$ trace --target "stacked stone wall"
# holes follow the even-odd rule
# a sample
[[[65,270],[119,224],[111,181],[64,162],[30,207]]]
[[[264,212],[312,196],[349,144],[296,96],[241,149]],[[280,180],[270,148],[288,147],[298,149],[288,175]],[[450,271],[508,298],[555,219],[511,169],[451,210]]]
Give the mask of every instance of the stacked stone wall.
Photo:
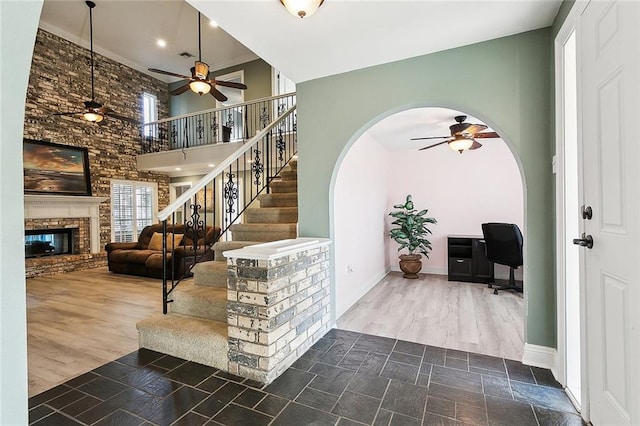
[[[63,116],[51,115],[58,112],[82,111],[84,102],[91,99],[90,51],[86,49],[39,28],[36,39],[25,106],[24,137],[71,146],[88,148],[92,196],[109,197],[100,206],[100,250],[111,240],[110,183],[112,179],[154,182],[158,183],[158,206],[161,210],[169,204],[169,177],[163,174],[137,171],[135,156],[140,153],[140,127],[108,117],[99,125],[88,123],[81,115]],[[117,62],[99,54],[95,54],[95,100],[119,114],[142,122],[142,92],[155,94],[158,100],[159,119],[168,116],[168,85],[162,81]],[[106,265],[105,255],[91,256],[91,262],[87,263],[85,259],[78,259],[78,268]],[[56,257],[60,263],[75,262],[63,257]],[[55,265],[55,270],[64,269],[62,265]]]

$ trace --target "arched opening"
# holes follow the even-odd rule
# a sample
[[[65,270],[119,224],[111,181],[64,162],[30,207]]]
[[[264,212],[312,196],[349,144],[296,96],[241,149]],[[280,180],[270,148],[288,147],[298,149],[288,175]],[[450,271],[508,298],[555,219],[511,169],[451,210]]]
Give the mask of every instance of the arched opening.
[[[487,222],[515,223],[524,231],[524,211],[525,189],[521,167],[508,142],[501,138],[479,139],[483,147],[459,154],[444,144],[419,151],[423,147],[433,145],[445,139],[410,141],[415,137],[447,136],[456,115],[468,115],[466,122],[490,125],[488,131],[494,130],[487,119],[447,108],[424,107],[389,113],[352,140],[347,146],[334,172],[332,183],[332,236],[335,246],[335,296],[337,324],[340,328],[420,343],[521,360],[524,346],[524,299],[522,294],[505,291],[495,297],[485,283],[448,281],[448,235],[482,236],[481,224]],[[422,276],[415,281],[403,279],[398,267],[397,246],[388,236],[391,219],[388,215],[394,204],[403,203],[407,193],[412,195],[417,209],[429,209],[428,216],[437,218],[438,224],[430,227],[432,248],[429,259],[423,258]],[[495,264],[495,276],[498,282],[508,278],[509,268]],[[516,270],[516,279],[521,281],[523,268]]]

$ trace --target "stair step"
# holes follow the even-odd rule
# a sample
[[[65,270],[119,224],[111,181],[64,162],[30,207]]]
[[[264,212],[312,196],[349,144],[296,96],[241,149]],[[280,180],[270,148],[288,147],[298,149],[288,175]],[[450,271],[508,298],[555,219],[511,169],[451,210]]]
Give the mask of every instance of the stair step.
[[[215,261],[202,262],[195,264],[192,270],[194,279],[194,284],[197,286],[208,287],[227,288],[227,264],[226,260],[217,260]]]
[[[136,324],[139,334],[139,347],[148,349],[223,370],[228,372],[228,341],[227,322],[215,321],[172,313],[165,315],[159,314],[140,321]]]
[[[297,171],[295,170],[287,170],[285,169],[279,173],[280,178],[281,176],[282,181],[292,181],[297,180]]]
[[[260,207],[297,207],[298,201],[297,192],[290,193],[282,193],[262,194],[257,197],[260,202]]]
[[[287,181],[282,180],[280,181],[275,181],[271,182],[270,187],[272,193],[297,193],[297,180],[293,180]]]
[[[234,241],[253,241],[266,242],[296,238],[297,236],[297,226],[296,222],[291,224],[240,224],[232,225],[230,228]]]
[[[255,208],[247,209],[244,215],[245,223],[297,223],[298,219],[298,211],[297,207],[265,207],[261,206],[260,208]]]
[[[227,322],[227,293],[226,284],[224,288],[195,285],[194,280],[182,281],[175,289],[170,296],[173,301],[169,306],[172,313],[188,315],[205,319],[224,322]]]
[[[239,249],[251,245],[260,243],[256,241],[219,241],[214,244],[213,248],[215,255],[216,260],[227,261],[223,254],[224,251],[233,250]]]
[[[297,170],[298,161],[297,158],[296,158],[289,160],[288,166],[289,166],[291,170]]]

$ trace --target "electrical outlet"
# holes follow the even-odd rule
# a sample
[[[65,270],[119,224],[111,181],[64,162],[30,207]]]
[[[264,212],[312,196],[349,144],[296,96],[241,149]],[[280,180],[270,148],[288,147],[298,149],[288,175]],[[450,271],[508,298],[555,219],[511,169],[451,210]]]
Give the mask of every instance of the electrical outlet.
[[[348,265],[347,266],[347,272],[349,273],[353,273],[354,270],[353,269],[352,265],[350,264]]]

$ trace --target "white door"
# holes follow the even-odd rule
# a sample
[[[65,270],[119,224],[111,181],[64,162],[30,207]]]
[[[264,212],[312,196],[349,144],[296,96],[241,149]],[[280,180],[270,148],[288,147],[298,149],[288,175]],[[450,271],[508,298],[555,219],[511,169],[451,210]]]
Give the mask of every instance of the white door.
[[[640,425],[640,213],[639,154],[640,138],[638,128],[640,121],[640,25],[640,1],[591,1],[581,16],[578,40],[582,75],[581,86],[584,204],[593,208],[593,219],[584,221],[584,232],[593,237],[593,249],[585,249],[585,272],[587,347],[590,417],[593,425]]]

